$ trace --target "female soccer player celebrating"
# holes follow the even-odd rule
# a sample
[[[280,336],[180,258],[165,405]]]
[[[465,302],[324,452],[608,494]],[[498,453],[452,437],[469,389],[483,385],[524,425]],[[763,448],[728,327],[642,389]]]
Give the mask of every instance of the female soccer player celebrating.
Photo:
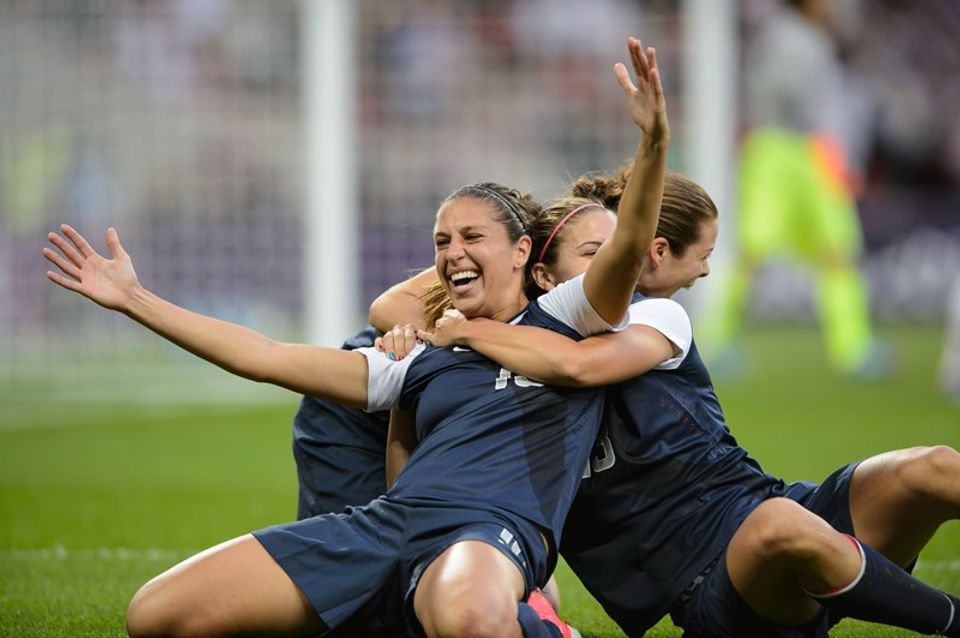
[[[47,272],[51,281],[127,315],[176,344],[240,376],[374,410],[398,406],[417,409],[417,447],[404,472],[384,498],[341,515],[326,515],[245,535],[196,555],[148,582],[131,601],[126,625],[131,636],[252,634],[313,635],[335,627],[371,628],[384,624],[406,624],[409,632],[437,636],[556,636],[556,627],[544,625],[523,601],[531,588],[543,583],[552,566],[562,524],[599,422],[599,392],[556,389],[513,376],[478,354],[436,348],[393,364],[373,349],[356,352],[276,342],[253,331],[177,307],[142,288],[113,228],[106,233],[112,259],[104,259],[72,227],[62,226],[64,236],[48,235],[60,252],[45,247],[43,255],[63,273]],[[529,305],[523,291],[532,241],[526,233],[533,202],[495,184],[476,184],[453,193],[439,208],[434,231],[437,274],[457,309],[467,316],[537,324],[577,337],[609,329],[624,317],[645,250],[656,226],[669,132],[655,54],[632,38],[628,45],[636,77],[635,86],[622,64],[615,71],[641,135],[634,174],[622,199],[620,224],[584,276]]]
[[[615,384],[607,392],[604,427],[565,526],[561,551],[578,576],[629,635],[640,636],[667,613],[692,637],[789,636],[826,637],[828,628],[845,616],[950,636],[960,636],[960,600],[917,581],[906,571],[942,522],[960,517],[960,454],[945,446],[894,451],[843,467],[818,486],[808,483],[786,484],[765,472],[737,443],[727,427],[708,374],[694,344],[690,322],[682,308],[668,297],[709,273],[707,261],[717,236],[717,210],[705,191],[677,175],[667,175],[657,234],[645,257],[637,289],[646,295],[631,306],[629,329],[576,342],[539,329],[466,319],[453,311],[438,321],[436,332],[418,334],[436,345],[462,345],[483,353],[518,374],[559,385]],[[590,248],[604,241],[614,222],[596,205],[562,217],[543,241],[534,241],[533,280],[546,291],[583,271],[591,261]],[[388,337],[387,351],[403,339]]]

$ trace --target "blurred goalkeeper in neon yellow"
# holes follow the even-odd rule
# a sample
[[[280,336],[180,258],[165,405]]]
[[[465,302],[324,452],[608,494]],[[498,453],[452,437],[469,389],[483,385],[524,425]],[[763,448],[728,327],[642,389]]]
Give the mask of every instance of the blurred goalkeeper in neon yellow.
[[[841,71],[834,44],[826,29],[828,4],[821,0],[787,1],[762,27],[748,52],[746,70],[748,116],[753,127],[741,147],[738,221],[739,257],[732,277],[724,292],[723,306],[706,340],[714,353],[728,352],[739,333],[749,290],[758,265],[776,255],[786,255],[816,268],[818,303],[830,365],[840,373],[872,375],[883,372],[877,369],[865,285],[856,263],[862,248],[862,234],[854,200],[854,182],[845,160],[844,144],[849,128],[845,120]]]

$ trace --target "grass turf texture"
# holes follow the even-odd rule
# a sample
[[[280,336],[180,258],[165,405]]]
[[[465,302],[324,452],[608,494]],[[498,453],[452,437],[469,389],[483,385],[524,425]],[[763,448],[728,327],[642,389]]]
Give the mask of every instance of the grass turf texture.
[[[297,404],[254,408],[159,408],[140,405],[83,405],[16,397],[0,388],[0,500],[0,636],[122,636],[125,604],[141,583],[190,554],[228,538],[294,517],[296,484],[287,427]],[[816,332],[800,328],[755,332],[746,343],[747,374],[736,383],[717,382],[718,392],[734,434],[769,471],[789,480],[819,480],[841,464],[883,451],[918,444],[946,443],[960,448],[960,406],[950,405],[935,393],[933,368],[942,341],[938,330],[910,328],[885,331],[900,359],[896,376],[886,381],[860,382],[838,379],[827,374]],[[923,555],[916,574],[932,584],[960,594],[960,522],[945,524]],[[560,568],[564,615],[588,638],[602,638],[622,635],[565,567]],[[837,637],[907,636],[911,633],[847,620],[832,632]],[[667,619],[648,634],[655,638],[680,636]]]

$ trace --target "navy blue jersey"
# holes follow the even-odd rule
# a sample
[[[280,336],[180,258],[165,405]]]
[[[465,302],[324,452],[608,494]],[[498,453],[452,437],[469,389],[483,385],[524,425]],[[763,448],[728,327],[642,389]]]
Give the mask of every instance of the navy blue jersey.
[[[347,506],[365,504],[386,491],[385,452],[389,412],[370,413],[309,396],[304,396],[292,423],[294,457],[296,461],[299,485],[297,519],[301,519],[330,512],[340,512]],[[378,333],[371,325],[344,341],[342,348],[350,350],[372,346]]]
[[[676,597],[726,546],[742,520],[762,500],[783,491],[783,482],[765,473],[737,443],[724,422],[723,414],[707,371],[694,343],[678,369],[655,370],[608,388],[603,427],[565,527],[561,553],[585,585],[629,636],[640,636],[667,612]]]
[[[397,401],[402,408],[416,413],[415,425],[419,442],[386,498],[409,503],[445,501],[485,509],[520,518],[539,527],[554,548],[559,541],[562,526],[596,436],[602,414],[602,389],[572,389],[547,386],[513,374],[471,349],[426,347],[423,352],[402,362],[402,387]],[[581,336],[545,311],[538,300],[532,302],[518,323],[548,328],[579,340]],[[372,367],[388,365],[401,371],[400,364],[383,364],[378,354],[367,353]],[[551,550],[550,566],[555,557]]]

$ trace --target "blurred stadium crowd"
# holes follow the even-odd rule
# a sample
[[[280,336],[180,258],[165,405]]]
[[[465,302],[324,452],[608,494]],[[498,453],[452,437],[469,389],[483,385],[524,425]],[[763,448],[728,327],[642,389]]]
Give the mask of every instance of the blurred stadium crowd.
[[[293,0],[3,0],[0,4],[0,221],[0,295],[11,301],[0,305],[0,359],[20,367],[44,359],[62,322],[88,321],[104,327],[84,348],[126,350],[141,336],[91,310],[49,313],[61,293],[43,282],[39,251],[46,231],[65,221],[97,236],[106,225],[116,225],[138,259],[139,276],[160,293],[190,307],[270,329],[272,335],[297,334],[302,308],[303,250],[320,249],[301,245],[302,134],[299,1]],[[483,179],[500,180],[548,197],[581,171],[609,169],[632,155],[618,88],[610,71],[628,34],[636,34],[659,47],[675,136],[670,164],[684,171],[684,106],[679,83],[683,47],[682,2],[609,0],[361,0],[356,3],[358,146],[362,255],[344,268],[360,268],[365,302],[413,268],[430,263],[432,214],[441,197],[460,184]],[[960,272],[960,12],[954,0],[845,0],[839,25],[850,97],[861,115],[851,141],[866,180],[859,204],[867,241],[866,271],[873,286],[884,290],[872,300],[883,319],[939,321],[952,274]],[[756,306],[775,318],[803,314],[810,305],[801,279],[781,272],[761,280]],[[777,0],[743,0],[735,4],[745,39]]]

